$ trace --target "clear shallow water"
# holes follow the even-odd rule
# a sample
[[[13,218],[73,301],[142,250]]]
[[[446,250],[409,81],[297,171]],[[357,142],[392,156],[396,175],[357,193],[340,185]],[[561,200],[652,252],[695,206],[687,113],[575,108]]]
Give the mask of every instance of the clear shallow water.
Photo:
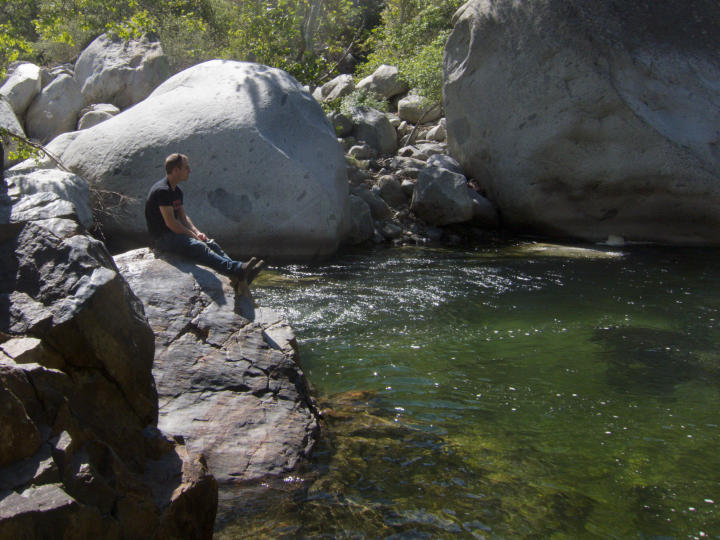
[[[467,251],[406,248],[347,255],[326,265],[284,267],[261,278],[255,290],[258,303],[282,310],[297,332],[304,371],[326,409],[326,438],[304,480],[288,478],[286,490],[268,487],[268,505],[246,513],[218,537],[474,538],[720,538],[720,311],[719,256],[710,250],[636,248],[619,251],[514,245]]]

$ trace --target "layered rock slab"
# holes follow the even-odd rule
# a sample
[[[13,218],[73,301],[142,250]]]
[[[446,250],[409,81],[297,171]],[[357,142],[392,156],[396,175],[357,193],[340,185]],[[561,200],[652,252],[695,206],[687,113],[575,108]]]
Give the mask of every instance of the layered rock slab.
[[[467,173],[481,183],[501,213],[505,226],[549,234],[601,240],[612,234],[635,240],[677,243],[720,243],[720,78],[720,50],[716,44],[720,28],[720,5],[709,0],[640,2],[601,0],[542,0],[535,2],[470,0],[457,12],[445,52],[444,65],[448,147]]]
[[[130,197],[114,214],[103,219],[104,234],[115,241],[121,239],[134,240],[134,246],[146,244],[144,201],[150,186],[165,175],[164,158],[173,151],[188,154],[193,169],[189,181],[183,184],[185,208],[197,226],[224,246],[229,254],[238,258],[252,254],[285,258],[310,258],[335,252],[347,230],[348,198],[346,164],[332,127],[319,104],[287,72],[252,63],[215,60],[192,67],[166,80],[145,100],[109,120],[80,132],[59,157],[66,166],[99,188]]]
[[[184,259],[165,253],[156,254],[144,247],[114,257],[118,267],[144,305],[149,322],[155,334],[156,353],[153,371],[159,395],[159,426],[164,432],[183,437],[189,449],[203,454],[213,475],[219,480],[222,513],[238,502],[232,492],[235,486],[255,483],[265,478],[282,475],[295,470],[310,453],[316,441],[319,428],[317,414],[296,356],[292,329],[271,309],[254,308],[249,296],[236,296],[226,278]]]
[[[103,244],[85,235],[71,204],[54,193],[41,192],[12,199],[2,188],[0,199],[0,423],[4,435],[0,441],[0,538],[210,538],[217,506],[217,485],[199,456],[190,454],[184,446],[167,438],[156,429],[157,396],[150,369],[153,358],[153,337],[140,303],[123,280]]]

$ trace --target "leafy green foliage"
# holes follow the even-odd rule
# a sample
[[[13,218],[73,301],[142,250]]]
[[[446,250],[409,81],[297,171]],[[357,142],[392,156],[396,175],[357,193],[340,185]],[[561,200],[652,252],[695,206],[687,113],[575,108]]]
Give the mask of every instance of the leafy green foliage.
[[[378,98],[374,93],[364,89],[357,89],[348,95],[340,99],[339,110],[342,114],[350,116],[352,114],[352,110],[358,108],[371,108],[386,112],[388,109],[388,105],[386,101]]]
[[[401,77],[422,95],[434,103],[439,103],[442,99],[442,59],[444,47],[451,28],[451,17],[462,4],[464,0],[388,0],[382,15],[382,24],[376,28],[365,43],[366,49],[370,51],[365,64],[359,67],[357,75],[363,77],[370,74],[381,64],[397,65]]]
[[[260,62],[287,70],[303,82],[310,83],[335,74],[337,62],[345,55],[349,44],[361,40],[366,15],[364,9],[354,0],[147,0],[11,0],[0,0],[0,20],[10,21],[2,26],[3,32],[0,43],[5,57],[0,57],[0,66],[5,66],[20,54],[33,55],[38,63],[54,63],[72,60],[91,41],[103,32],[112,32],[125,39],[136,38],[148,32],[159,37],[172,66],[177,70],[209,58],[229,58]]]
[[[0,0],[0,74],[9,63],[18,59],[28,59],[43,64],[71,61],[99,34],[110,31],[128,40],[150,32],[159,37],[173,68],[177,70],[210,58],[226,58],[259,62],[286,70],[305,84],[319,84],[338,73],[338,65],[349,52],[366,60],[359,67],[357,76],[366,76],[383,63],[396,65],[405,80],[431,101],[441,101],[441,71],[442,53],[451,25],[451,16],[463,0],[114,0]],[[370,24],[376,25],[370,33]]]
[[[4,146],[9,146],[10,150],[8,156],[10,160],[22,160],[32,158],[38,160],[42,158],[45,154],[43,147],[30,141],[22,135],[12,132],[6,128],[0,127],[0,140]]]
[[[25,40],[8,24],[0,24],[0,79],[4,78],[6,74],[6,68],[12,62],[17,60],[22,56],[29,54],[32,50],[31,45]]]

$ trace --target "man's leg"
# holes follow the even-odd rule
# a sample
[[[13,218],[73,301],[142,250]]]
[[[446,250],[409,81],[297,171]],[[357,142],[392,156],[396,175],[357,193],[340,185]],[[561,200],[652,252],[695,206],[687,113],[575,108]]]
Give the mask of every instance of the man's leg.
[[[184,235],[172,233],[165,233],[156,243],[157,247],[177,254],[183,255],[211,268],[217,272],[227,276],[233,276],[242,270],[242,264],[229,258],[220,248],[219,253],[213,249],[206,243]]]
[[[241,266],[237,273],[234,274],[232,283],[234,288],[237,282],[244,279],[249,286],[255,278],[265,266],[265,262],[254,257],[253,257],[246,262],[240,264]],[[231,259],[214,240],[209,240],[207,244],[209,248],[219,255],[228,259]]]

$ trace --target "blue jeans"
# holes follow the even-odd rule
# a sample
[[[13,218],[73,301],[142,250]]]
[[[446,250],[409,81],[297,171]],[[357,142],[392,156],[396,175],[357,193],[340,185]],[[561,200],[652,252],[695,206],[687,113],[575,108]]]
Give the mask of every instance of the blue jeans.
[[[240,271],[242,263],[231,259],[221,248],[218,244],[211,240],[206,243],[182,234],[177,234],[172,232],[168,232],[163,235],[155,239],[155,248],[181,255],[182,255],[194,260],[200,264],[207,266],[219,273],[228,276],[232,276]]]

